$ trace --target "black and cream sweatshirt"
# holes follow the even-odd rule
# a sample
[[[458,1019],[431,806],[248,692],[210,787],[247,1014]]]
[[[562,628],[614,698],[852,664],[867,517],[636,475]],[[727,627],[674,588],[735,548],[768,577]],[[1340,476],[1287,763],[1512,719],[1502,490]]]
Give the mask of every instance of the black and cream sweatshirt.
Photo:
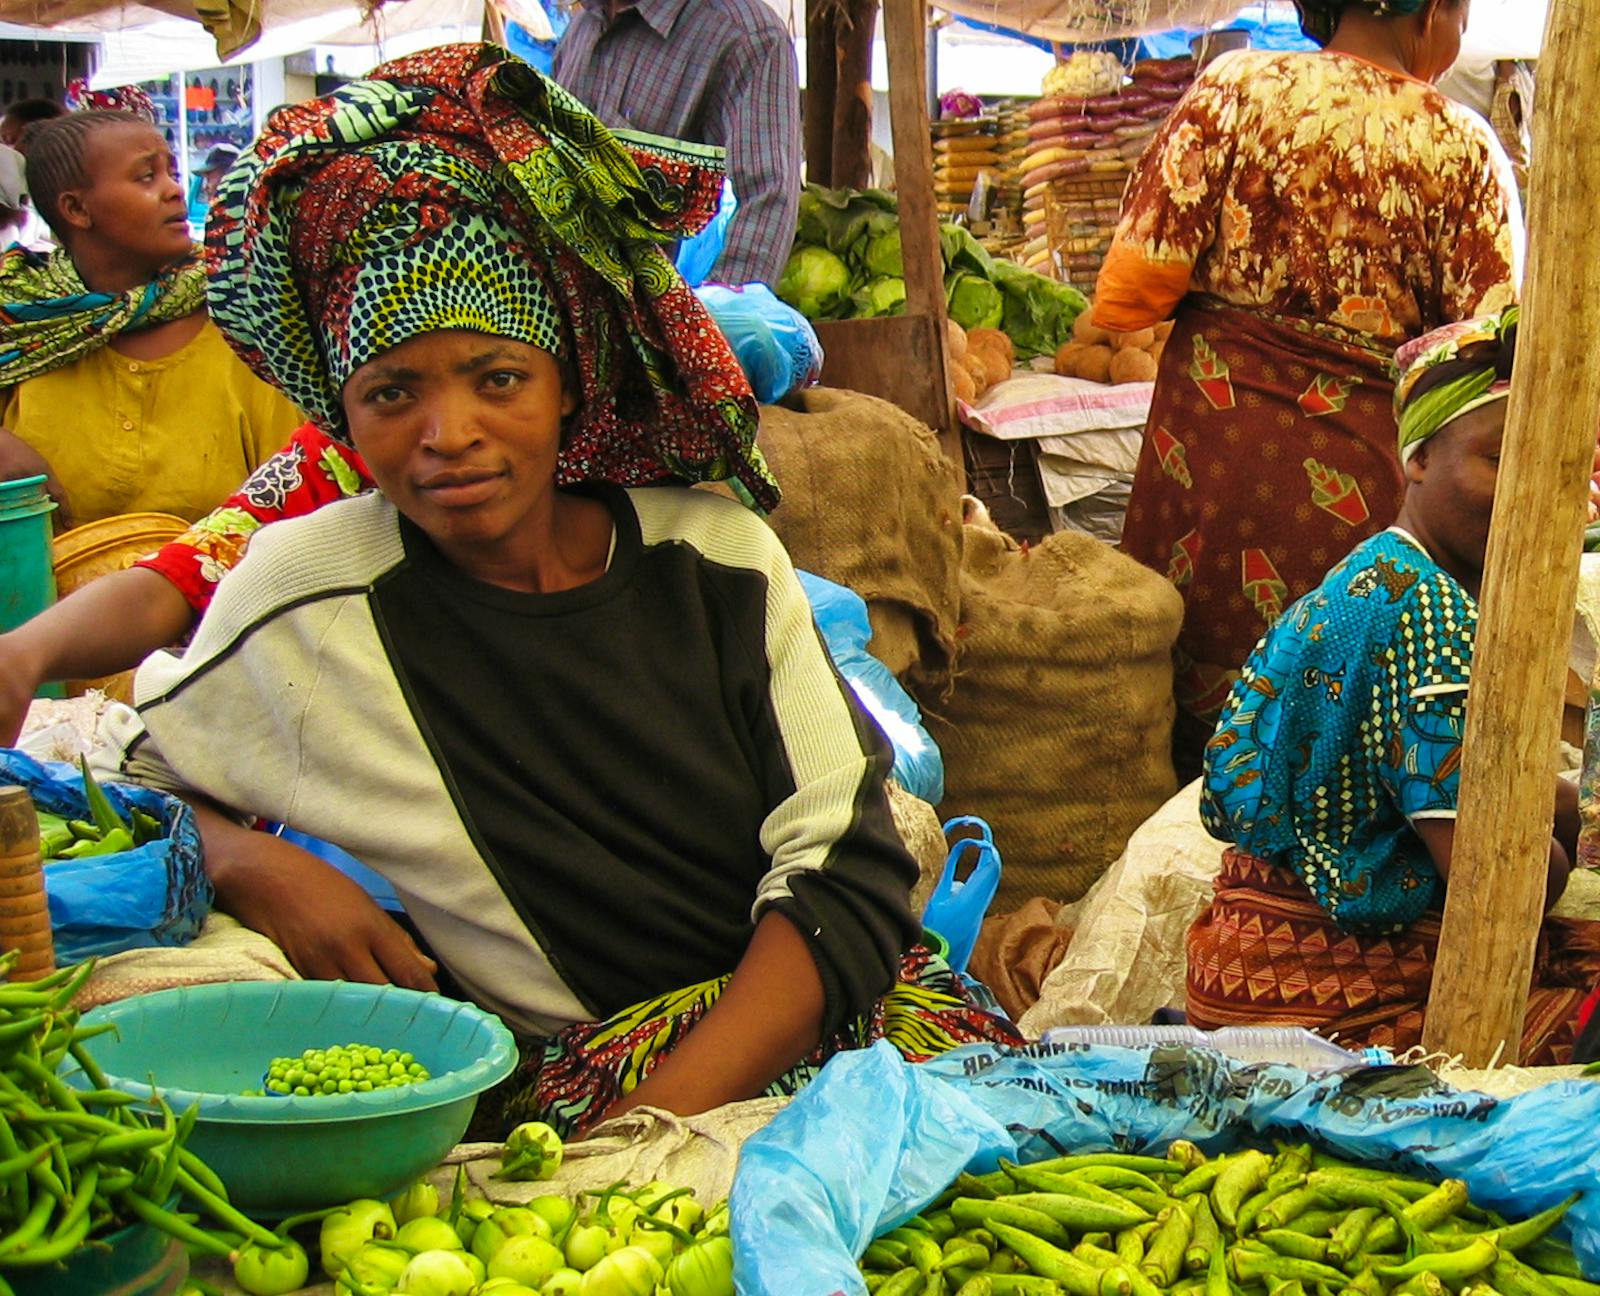
[[[434,951],[470,995],[524,1033],[546,1033],[733,970],[763,912],[782,912],[806,938],[826,988],[826,1030],[863,1011],[890,986],[900,953],[917,934],[907,899],[916,871],[893,826],[883,785],[892,760],[886,741],[834,670],[786,553],[769,527],[737,504],[703,492],[668,487],[603,493],[616,521],[611,563],[597,582],[553,595],[523,594],[469,580],[375,492],[263,530],[220,589],[187,652],[152,656],[136,677],[136,708],[112,720],[123,776],[281,822],[340,845],[387,878]]]

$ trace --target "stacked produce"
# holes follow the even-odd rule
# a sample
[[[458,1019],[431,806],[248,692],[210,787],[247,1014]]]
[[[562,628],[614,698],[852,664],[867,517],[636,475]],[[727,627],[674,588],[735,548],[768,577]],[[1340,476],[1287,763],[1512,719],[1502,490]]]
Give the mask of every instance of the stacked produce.
[[[526,1205],[501,1207],[469,1193],[461,1170],[451,1200],[442,1207],[438,1191],[422,1181],[389,1203],[367,1199],[283,1222],[276,1233],[282,1247],[268,1256],[278,1262],[286,1252],[296,1263],[272,1269],[234,1266],[234,1281],[251,1296],[282,1296],[305,1284],[310,1266],[306,1249],[289,1237],[294,1230],[319,1222],[316,1250],[323,1270],[338,1296],[647,1296],[733,1296],[733,1251],[725,1202],[706,1210],[688,1190],[655,1181],[630,1190],[621,1184],[571,1200],[553,1193],[533,1198]],[[519,1127],[508,1140],[499,1177],[530,1181],[549,1177],[561,1163],[561,1141],[548,1126],[535,1122]],[[529,1147],[543,1150],[530,1160]]]
[[[1009,378],[1015,366],[1015,348],[1008,334],[993,328],[978,328],[968,331],[951,318],[947,323],[949,334],[948,349],[952,376],[957,398],[971,403],[996,384]]]
[[[1057,350],[1054,360],[1054,371],[1060,375],[1113,384],[1154,381],[1165,345],[1173,327],[1171,321],[1130,333],[1115,334],[1092,325],[1090,310],[1083,313],[1075,322],[1072,340]]]
[[[1029,108],[1028,145],[1022,168],[1025,227],[1030,236],[1024,263],[1031,267],[1048,265],[1054,252],[1071,281],[1091,284],[1113,236],[1120,203],[1120,186],[1194,77],[1193,59],[1145,60],[1133,66],[1131,82],[1125,83],[1120,65],[1113,79],[1107,71],[1073,84],[1072,93],[1048,93]],[[1053,233],[1046,213],[1050,197],[1059,202],[1058,230]]]
[[[935,1292],[966,1296],[1204,1296],[1341,1294],[1351,1296],[1597,1296],[1600,1285],[1584,1281],[1571,1249],[1549,1236],[1578,1195],[1528,1219],[1512,1223],[1471,1203],[1460,1179],[1437,1184],[1325,1156],[1306,1145],[1278,1147],[1275,1155],[1252,1147],[1210,1160],[1195,1145],[1179,1140],[1161,1157],[1100,1153],[1068,1155],[1026,1166],[1001,1161],[1001,1171],[963,1176],[925,1212],[869,1244],[860,1262],[868,1290],[882,1296]]]
[[[131,823],[123,820],[93,777],[84,760],[80,760],[85,796],[91,815],[91,820],[67,819],[35,806],[39,824],[41,857],[45,860],[85,858],[127,851],[161,838],[165,830],[155,818],[137,809],[132,810]]]
[[[1023,190],[1022,169],[1027,155],[1029,119],[1025,105],[1018,105],[1001,112],[997,140],[1000,159],[996,172],[997,191],[995,205],[996,214],[1003,212],[1016,220],[1019,229],[1023,210]]]
[[[808,185],[801,197],[796,242],[774,291],[812,321],[898,315],[905,311],[905,288],[898,216],[894,197],[879,190],[828,190]],[[1020,359],[1051,355],[1070,337],[1073,324],[1088,303],[1080,292],[1008,262],[996,260],[963,226],[945,225],[939,230],[948,316],[966,329],[999,329],[1007,335]]]
[[[987,171],[993,180],[1001,160],[996,120],[989,118],[969,121],[940,121],[932,124],[935,193],[938,211],[944,216],[956,216],[966,213],[979,176]]]

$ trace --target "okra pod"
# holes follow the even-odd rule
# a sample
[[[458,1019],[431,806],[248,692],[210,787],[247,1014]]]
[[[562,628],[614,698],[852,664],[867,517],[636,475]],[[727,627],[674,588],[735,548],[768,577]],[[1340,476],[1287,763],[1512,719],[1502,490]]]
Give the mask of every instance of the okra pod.
[[[1072,1250],[1073,1255],[1092,1267],[1102,1272],[1122,1266],[1122,1259],[1115,1252],[1085,1241],[1080,1241]]]
[[[1115,1249],[1124,1264],[1135,1270],[1144,1259],[1147,1238],[1154,1229],[1154,1221],[1117,1232]]]
[[[1147,1249],[1138,1271],[1159,1287],[1167,1287],[1174,1283],[1184,1266],[1185,1252],[1193,1232],[1193,1222],[1188,1212],[1180,1206],[1168,1207],[1158,1218],[1159,1226]]]
[[[1215,1216],[1220,1224],[1230,1229],[1236,1228],[1239,1211],[1246,1198],[1261,1188],[1269,1175],[1271,1162],[1265,1154],[1255,1149],[1249,1149],[1229,1161],[1219,1175],[1211,1190],[1211,1199]]]
[[[1185,1266],[1192,1273],[1201,1273],[1208,1268],[1212,1252],[1220,1236],[1208,1197],[1203,1194],[1197,1194],[1184,1199],[1190,1204],[1192,1224],[1191,1239],[1185,1251]]]

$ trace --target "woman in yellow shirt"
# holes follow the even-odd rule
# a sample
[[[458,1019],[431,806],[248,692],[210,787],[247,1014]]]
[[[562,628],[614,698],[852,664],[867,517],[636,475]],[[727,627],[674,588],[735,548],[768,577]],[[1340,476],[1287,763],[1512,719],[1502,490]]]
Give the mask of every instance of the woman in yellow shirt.
[[[286,442],[302,418],[288,401],[250,373],[208,319],[204,308],[205,272],[191,239],[171,153],[156,128],[129,114],[97,111],[73,114],[36,126],[28,137],[27,179],[38,209],[63,246],[47,258],[15,247],[0,255],[0,385],[9,389],[0,410],[0,476],[45,472],[77,524],[126,512],[159,511],[195,520],[228,496],[242,479]]]

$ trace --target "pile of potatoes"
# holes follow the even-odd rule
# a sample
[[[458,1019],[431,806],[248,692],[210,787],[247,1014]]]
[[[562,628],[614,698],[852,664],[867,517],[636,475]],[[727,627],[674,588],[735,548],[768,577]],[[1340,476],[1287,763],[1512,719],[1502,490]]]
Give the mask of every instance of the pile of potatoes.
[[[969,403],[975,400],[996,384],[1010,378],[1015,362],[1015,353],[1012,341],[1003,331],[991,328],[978,328],[968,331],[952,320],[948,320],[949,342],[949,357],[956,397]]]
[[[1131,333],[1114,334],[1091,324],[1092,309],[1080,314],[1074,326],[1073,340],[1059,348],[1054,359],[1054,371],[1060,375],[1113,384],[1154,381],[1163,349],[1173,326],[1170,321]]]

